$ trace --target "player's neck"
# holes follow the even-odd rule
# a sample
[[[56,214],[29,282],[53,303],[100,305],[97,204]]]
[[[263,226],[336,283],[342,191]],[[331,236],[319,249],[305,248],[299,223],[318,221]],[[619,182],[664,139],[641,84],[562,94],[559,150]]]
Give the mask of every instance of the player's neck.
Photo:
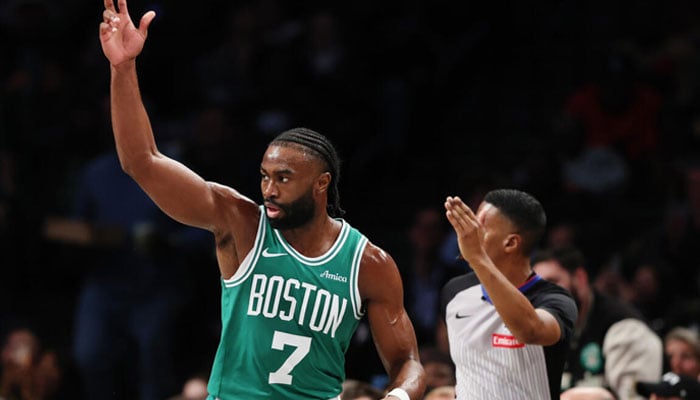
[[[340,232],[342,226],[341,222],[331,218],[326,214],[322,216],[314,218],[304,225],[293,229],[281,230],[280,232],[287,242],[297,251],[301,254],[307,257],[317,257],[326,253],[335,242]]]

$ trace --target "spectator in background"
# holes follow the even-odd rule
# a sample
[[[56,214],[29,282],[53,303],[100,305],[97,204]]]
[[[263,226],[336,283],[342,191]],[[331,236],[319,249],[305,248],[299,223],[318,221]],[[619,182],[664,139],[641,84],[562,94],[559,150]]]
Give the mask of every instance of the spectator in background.
[[[663,379],[659,382],[638,382],[636,385],[638,392],[651,400],[691,400],[700,399],[700,382],[690,377],[677,375],[671,372],[664,374]]]
[[[662,364],[662,346],[660,338],[649,328],[640,312],[629,305],[599,292],[590,285],[584,257],[581,252],[572,247],[564,247],[548,251],[543,251],[533,256],[533,269],[543,278],[559,285],[571,292],[579,308],[579,313],[562,381],[562,390],[573,390],[565,394],[572,397],[575,392],[589,389],[577,389],[576,386],[591,386],[609,388],[620,399],[635,399],[635,383],[639,380],[655,381],[661,378]]]
[[[582,142],[585,150],[610,149],[627,162],[634,162],[650,155],[656,148],[659,138],[659,118],[662,102],[661,97],[653,87],[641,81],[635,64],[630,54],[620,49],[610,49],[599,61],[597,73],[593,80],[574,91],[566,101],[564,115],[581,125],[583,137]]]
[[[700,380],[700,340],[696,331],[683,327],[675,327],[665,335],[664,342],[665,354],[670,367],[671,372],[680,375],[685,375]]]
[[[183,384],[181,393],[173,397],[167,400],[206,400],[208,395],[207,386],[207,377],[203,375],[195,375],[189,377]]]
[[[429,391],[427,393],[423,400],[451,400],[456,398],[456,394],[454,386],[440,386],[436,387]]]
[[[34,332],[26,328],[17,328],[10,331],[6,336],[0,357],[0,399],[7,400],[50,400],[58,393],[62,380],[62,372],[55,352],[43,348],[40,340]]]
[[[67,219],[52,219],[47,224],[46,233],[49,238],[83,247],[85,275],[75,314],[74,343],[74,358],[79,370],[86,399],[99,399],[109,393],[111,399],[163,400],[177,391],[174,365],[175,347],[175,328],[182,305],[187,300],[188,288],[183,277],[185,270],[180,255],[172,245],[178,238],[176,225],[160,211],[133,180],[123,172],[116,154],[109,152],[96,158],[84,166],[74,196],[74,215]]]
[[[232,9],[221,19],[226,22],[219,41],[216,46],[206,52],[197,60],[195,65],[199,94],[203,101],[211,103],[216,102],[220,103],[224,102],[241,108],[259,101],[260,89],[256,84],[260,79],[256,76],[262,53],[262,44],[258,34],[259,22],[254,9],[254,5],[246,3]]]
[[[623,49],[612,44],[610,49],[601,50],[602,55],[596,59],[594,73],[587,82],[575,89],[566,99],[554,137],[558,144],[552,149],[558,153],[561,190],[557,203],[563,207],[560,213],[573,219],[579,226],[580,244],[596,267],[612,253],[625,244],[623,239],[642,228],[652,212],[657,212],[662,190],[658,190],[655,157],[660,136],[659,121],[663,103],[655,88],[641,80],[635,59]],[[620,226],[615,232],[606,228],[611,224]]]
[[[637,382],[637,391],[653,400],[664,400],[695,399],[700,398],[700,340],[696,331],[681,326],[673,328],[664,338],[665,353],[671,370],[665,374],[660,382]]]
[[[447,281],[461,272],[455,267],[444,262],[440,256],[440,250],[447,234],[444,216],[437,209],[429,207],[419,207],[415,212],[411,224],[408,228],[406,234],[407,242],[402,252],[397,253],[397,263],[400,267],[404,284],[404,302],[415,328],[419,346],[426,346],[435,344],[435,334],[440,315],[439,307],[440,291]]]
[[[376,388],[369,383],[364,381],[352,379],[346,379],[342,384],[343,389],[340,398],[344,400],[378,400],[384,397],[382,391]]]
[[[449,353],[444,352],[437,347],[422,347],[420,350],[421,359],[424,369],[426,377],[426,393],[438,387],[453,387],[456,383],[455,370],[455,366],[450,357]]]
[[[668,290],[663,291],[670,286],[657,265],[651,262],[643,262],[634,269],[628,292],[621,299],[630,304],[642,313],[645,319],[653,330],[658,333],[664,329],[664,319],[668,305],[667,300],[673,298]]]
[[[694,164],[687,166],[682,172],[682,184],[681,191],[683,195],[678,204],[678,214],[668,220],[667,230],[662,238],[667,240],[663,243],[664,255],[676,272],[677,276],[680,276],[678,290],[685,296],[695,297],[700,289],[700,274],[697,261],[697,250],[700,246],[700,159]]]

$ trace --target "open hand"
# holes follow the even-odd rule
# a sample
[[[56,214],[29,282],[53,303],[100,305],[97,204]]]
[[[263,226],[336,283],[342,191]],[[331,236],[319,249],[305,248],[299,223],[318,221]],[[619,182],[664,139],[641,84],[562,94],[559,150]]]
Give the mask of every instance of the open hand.
[[[482,241],[484,233],[481,224],[472,210],[458,197],[447,197],[445,202],[446,216],[456,232],[461,255],[469,262],[469,258],[483,253]]]
[[[99,34],[103,52],[113,66],[118,65],[126,61],[131,60],[138,56],[142,50],[147,36],[147,30],[155,15],[155,11],[149,11],[142,16],[138,28],[134,25],[128,12],[126,0],[118,0],[118,11],[115,7],[114,0],[104,0],[105,9],[103,13],[103,21],[100,25]]]

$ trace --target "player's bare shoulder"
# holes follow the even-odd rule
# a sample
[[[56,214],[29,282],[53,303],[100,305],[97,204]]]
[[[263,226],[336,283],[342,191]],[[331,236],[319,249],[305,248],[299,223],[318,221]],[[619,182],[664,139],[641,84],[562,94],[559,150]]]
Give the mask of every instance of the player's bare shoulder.
[[[391,255],[385,250],[369,241],[364,250],[360,265],[359,280],[359,287],[363,298],[375,297],[371,294],[378,291],[391,290],[402,290],[401,285],[401,280],[396,263]]]
[[[395,262],[391,255],[383,249],[370,241],[368,241],[363,254],[361,262],[361,268],[365,269],[396,268]]]

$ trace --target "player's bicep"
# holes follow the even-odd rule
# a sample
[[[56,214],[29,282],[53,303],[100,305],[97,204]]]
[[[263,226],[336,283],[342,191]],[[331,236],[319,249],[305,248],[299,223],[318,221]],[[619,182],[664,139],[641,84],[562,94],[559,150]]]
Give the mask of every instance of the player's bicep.
[[[408,358],[417,358],[416,350],[417,346],[413,326],[403,304],[403,286],[397,266],[391,257],[382,250],[370,244],[365,251],[360,272],[360,291],[366,306],[368,320],[370,325],[377,350],[387,370],[404,362]]]
[[[218,214],[215,185],[207,182],[193,171],[178,161],[160,154],[151,158],[149,162],[141,166],[138,171],[133,171],[129,173],[160,209],[174,219],[184,224],[210,230],[215,230],[217,222],[221,220]]]

